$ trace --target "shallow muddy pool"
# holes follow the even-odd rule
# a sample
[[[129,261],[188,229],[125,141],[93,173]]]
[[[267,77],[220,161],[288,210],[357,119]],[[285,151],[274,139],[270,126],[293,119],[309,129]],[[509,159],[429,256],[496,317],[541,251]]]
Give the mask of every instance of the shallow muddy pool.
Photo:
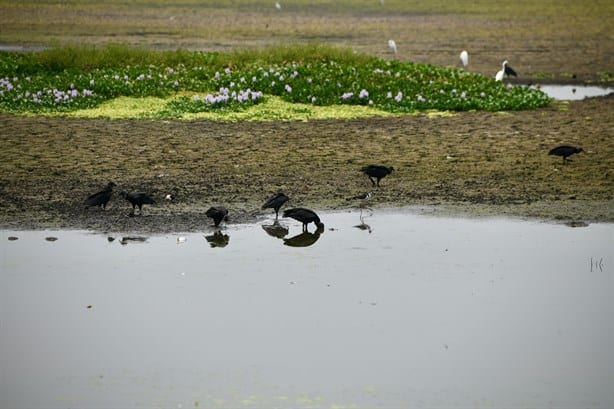
[[[604,96],[614,92],[614,88],[610,87],[576,85],[547,84],[545,85],[534,86],[533,88],[538,88],[552,98],[559,100],[581,100],[590,97]]]
[[[2,231],[0,243],[0,407],[21,408],[162,408],[529,407],[614,407],[614,353],[614,316],[613,224],[593,224],[575,228],[560,224],[504,219],[470,219],[433,217],[404,212],[364,211],[321,214],[326,227],[322,233],[301,235],[301,225],[283,218],[277,226],[269,219],[250,225],[228,225],[219,231],[151,236],[73,231]]]

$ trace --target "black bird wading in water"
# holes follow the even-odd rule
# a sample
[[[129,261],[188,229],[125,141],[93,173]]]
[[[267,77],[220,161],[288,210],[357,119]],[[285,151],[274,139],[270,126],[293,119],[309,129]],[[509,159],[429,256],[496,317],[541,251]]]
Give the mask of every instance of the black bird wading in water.
[[[563,159],[563,163],[565,163],[569,160],[570,161],[572,160],[566,159],[570,156],[577,153],[583,152],[583,149],[581,148],[576,147],[567,145],[562,145],[552,149],[549,151],[549,155],[561,156]]]
[[[380,180],[390,174],[395,169],[392,167],[388,167],[380,165],[369,165],[362,168],[361,167],[361,171],[368,176],[374,186],[380,186]],[[377,183],[372,179],[376,177]]]
[[[313,211],[309,209],[303,208],[291,208],[293,209],[288,209],[283,212],[283,217],[289,217],[294,219],[302,223],[303,232],[307,230],[307,225],[312,222],[316,225],[318,229],[324,229],[324,224],[320,220],[317,214]]]
[[[208,217],[213,219],[215,227],[218,227],[222,220],[228,220],[227,215],[228,215],[228,211],[225,207],[221,206],[216,206],[218,207],[211,207],[206,211],[205,215]]]
[[[116,186],[114,182],[110,181],[104,189],[87,197],[85,201],[86,207],[92,207],[96,206],[105,209],[107,204],[111,198],[113,191],[113,187]]]
[[[141,192],[132,192],[128,193],[122,190],[121,194],[124,198],[132,204],[132,211],[130,214],[132,217],[135,213],[135,209],[138,205],[139,210],[139,214],[142,214],[142,206],[145,204],[154,204],[156,203],[154,199],[150,197],[147,193]]]
[[[283,193],[281,192],[275,194],[268,198],[262,206],[262,210],[263,209],[271,208],[275,210],[276,215],[276,219],[278,219],[278,214],[279,210],[290,198]]]

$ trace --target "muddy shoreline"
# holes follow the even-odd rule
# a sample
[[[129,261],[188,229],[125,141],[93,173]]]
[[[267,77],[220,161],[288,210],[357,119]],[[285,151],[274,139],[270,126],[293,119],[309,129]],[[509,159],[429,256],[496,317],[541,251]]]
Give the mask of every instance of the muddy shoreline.
[[[212,222],[203,215],[209,206],[222,204],[230,209],[230,223],[250,222],[273,214],[259,209],[268,195],[282,190],[293,199],[288,205],[321,210],[348,210],[360,205],[351,197],[370,190],[374,193],[369,205],[378,210],[411,206],[415,211],[447,215],[506,216],[570,222],[614,222],[614,114],[614,96],[572,102],[560,102],[542,110],[498,113],[474,112],[439,115],[419,114],[387,118],[377,117],[347,120],[249,122],[120,120],[0,115],[2,131],[0,138],[0,227],[7,229],[76,229],[151,232],[198,231],[210,228]],[[159,203],[145,207],[142,216],[129,217],[131,206],[117,194],[122,190],[150,192]],[[85,197],[105,186],[110,179],[119,186],[106,211],[84,208]],[[370,162],[394,166],[395,171],[375,189],[359,169]],[[564,165],[560,158],[546,155],[549,149],[560,144],[580,145],[586,151]],[[173,202],[163,200],[168,193],[176,196]]]

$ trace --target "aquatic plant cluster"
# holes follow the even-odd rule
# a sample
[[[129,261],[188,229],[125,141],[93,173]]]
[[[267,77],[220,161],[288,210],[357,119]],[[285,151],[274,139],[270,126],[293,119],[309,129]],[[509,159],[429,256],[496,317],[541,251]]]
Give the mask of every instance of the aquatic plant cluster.
[[[208,61],[219,61],[220,55],[212,57],[200,52],[192,53],[194,63],[179,62],[173,67],[159,64],[94,67],[90,69],[65,68],[51,69],[46,64],[35,64],[18,53],[0,52],[0,111],[16,113],[44,113],[65,112],[94,107],[105,101],[121,96],[136,97],[172,97],[163,111],[157,116],[178,117],[185,113],[216,111],[239,111],[265,100],[267,95],[277,96],[288,102],[325,106],[346,104],[370,106],[389,112],[407,112],[427,110],[486,110],[491,111],[533,109],[549,105],[550,99],[541,91],[520,86],[509,87],[490,78],[458,69],[375,58],[333,59],[304,60],[265,64],[256,60],[222,68]]]

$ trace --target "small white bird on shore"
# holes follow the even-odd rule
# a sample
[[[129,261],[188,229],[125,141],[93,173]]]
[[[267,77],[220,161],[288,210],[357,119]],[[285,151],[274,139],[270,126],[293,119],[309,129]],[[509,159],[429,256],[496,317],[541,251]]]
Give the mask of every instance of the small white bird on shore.
[[[391,50],[392,50],[394,54],[397,54],[397,46],[395,41],[391,39],[388,41],[388,45]]]
[[[469,60],[468,52],[465,50],[463,50],[460,54],[460,59],[463,66],[465,68],[468,66]]]

